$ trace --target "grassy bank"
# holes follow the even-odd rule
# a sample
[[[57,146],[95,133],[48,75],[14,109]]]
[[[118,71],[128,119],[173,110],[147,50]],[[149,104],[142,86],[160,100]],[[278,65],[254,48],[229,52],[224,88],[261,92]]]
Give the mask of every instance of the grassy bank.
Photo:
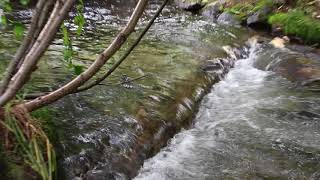
[[[26,116],[25,123],[12,117],[7,116],[5,120],[2,124],[5,128],[2,132],[1,136],[3,136],[0,146],[0,178],[16,180],[49,179],[47,180],[55,179],[56,169],[56,155],[51,142],[57,142],[57,134],[54,127],[54,124],[51,117],[54,115],[54,112],[48,108],[44,108],[32,113],[30,117]]]
[[[296,38],[307,43],[320,43],[320,1],[314,0],[291,0],[283,1],[261,0],[235,1],[234,0],[226,3],[224,10],[233,14],[243,21],[245,20],[253,14],[265,8],[270,8],[271,10],[267,14],[263,14],[264,17],[260,17],[263,22],[270,25],[274,30],[279,31],[286,35]]]
[[[206,5],[203,9],[208,9],[208,7],[213,5],[218,6],[220,13],[226,12],[233,15],[237,19],[244,25],[248,25],[248,19],[255,19],[260,25],[263,24],[270,27],[273,31],[273,32],[279,35],[280,31],[283,35],[291,36],[290,37],[304,43],[313,44],[320,44],[320,0],[202,0],[202,3]]]

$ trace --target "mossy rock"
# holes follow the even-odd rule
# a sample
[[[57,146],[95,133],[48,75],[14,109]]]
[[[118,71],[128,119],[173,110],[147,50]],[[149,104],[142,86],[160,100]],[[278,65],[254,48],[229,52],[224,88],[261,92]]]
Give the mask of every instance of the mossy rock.
[[[202,16],[212,19],[216,18],[221,12],[223,8],[223,4],[220,3],[220,1],[217,1],[213,2],[209,4],[208,4],[202,9],[201,14]]]
[[[222,13],[218,18],[217,21],[220,25],[221,24],[235,26],[240,25],[241,22],[239,20],[234,14],[227,12]]]
[[[299,10],[294,10],[286,13],[278,13],[271,16],[268,21],[271,25],[281,27],[283,31],[286,35],[290,35],[299,37],[309,43],[320,43],[320,21],[312,18],[304,13],[303,11]]]
[[[267,6],[259,10],[253,14],[248,17],[246,21],[247,25],[252,26],[256,25],[257,24],[266,24],[267,26],[268,22],[267,24],[268,17],[272,11],[272,8],[271,8]]]
[[[196,12],[203,8],[206,4],[206,2],[204,2],[201,0],[175,0],[174,2],[176,3],[178,7],[182,9],[187,11]]]
[[[273,8],[274,4],[272,0],[258,0],[260,1],[248,2],[239,2],[231,6],[224,9],[225,12],[228,12],[234,14],[242,21],[246,22],[248,17],[253,16],[249,22],[253,20],[256,21],[260,21],[260,19],[264,19],[266,20],[265,16],[267,16],[272,10],[272,6]]]

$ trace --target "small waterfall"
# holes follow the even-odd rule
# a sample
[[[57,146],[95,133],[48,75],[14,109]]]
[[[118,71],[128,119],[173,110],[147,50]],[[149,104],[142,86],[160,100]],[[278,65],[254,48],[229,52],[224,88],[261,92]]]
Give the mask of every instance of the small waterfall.
[[[319,178],[320,144],[318,140],[320,136],[320,129],[311,126],[315,125],[319,127],[320,99],[313,94],[306,94],[291,88],[291,83],[271,72],[259,70],[254,67],[255,62],[264,49],[254,42],[250,41],[249,55],[245,58],[236,61],[235,66],[226,76],[223,80],[213,86],[213,90],[205,97],[192,128],[178,133],[160,153],[145,162],[135,180],[146,180],[150,179],[161,180],[204,179],[245,179],[268,178],[280,179],[284,178],[301,179],[308,178],[315,179]]]

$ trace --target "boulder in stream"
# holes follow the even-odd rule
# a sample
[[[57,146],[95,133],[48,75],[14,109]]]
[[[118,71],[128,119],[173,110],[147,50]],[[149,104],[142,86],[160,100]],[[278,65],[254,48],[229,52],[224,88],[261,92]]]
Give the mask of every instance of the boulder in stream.
[[[268,26],[267,19],[268,19],[268,15],[272,12],[272,8],[267,6],[265,7],[264,7],[259,10],[251,15],[247,18],[247,24],[248,26],[252,26],[261,25]]]
[[[236,18],[236,16],[230,13],[226,12],[223,13],[218,17],[217,22],[220,24],[235,26],[240,25],[240,21]]]
[[[282,76],[290,81],[295,83],[301,86],[308,86],[319,90],[320,84],[320,54],[314,53],[312,48],[302,48],[302,51],[299,51],[296,47],[296,49],[291,50],[291,45],[285,44],[286,40],[285,38],[274,38],[270,43],[264,44],[262,53],[256,61],[255,63],[255,67],[265,70],[272,71]]]
[[[205,3],[201,0],[175,0],[174,2],[176,3],[178,7],[182,9],[187,11],[196,12],[203,8],[205,5]]]
[[[216,1],[214,2],[209,4],[204,7],[201,13],[201,15],[205,17],[210,19],[214,19],[221,13],[221,9],[222,3],[220,1]]]

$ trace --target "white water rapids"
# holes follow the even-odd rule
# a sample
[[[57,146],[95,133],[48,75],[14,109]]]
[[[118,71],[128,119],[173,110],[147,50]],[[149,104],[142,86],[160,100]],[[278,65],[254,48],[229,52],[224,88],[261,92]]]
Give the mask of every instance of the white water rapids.
[[[204,99],[194,124],[190,129],[184,130],[175,136],[164,149],[151,159],[147,159],[135,180],[175,180],[198,179],[318,179],[320,174],[320,149],[319,106],[319,99],[310,94],[303,93],[293,88],[290,82],[270,72],[256,69],[253,65],[257,58],[264,50],[253,44],[247,58],[238,60],[233,68],[222,81],[214,85],[213,90]]]

